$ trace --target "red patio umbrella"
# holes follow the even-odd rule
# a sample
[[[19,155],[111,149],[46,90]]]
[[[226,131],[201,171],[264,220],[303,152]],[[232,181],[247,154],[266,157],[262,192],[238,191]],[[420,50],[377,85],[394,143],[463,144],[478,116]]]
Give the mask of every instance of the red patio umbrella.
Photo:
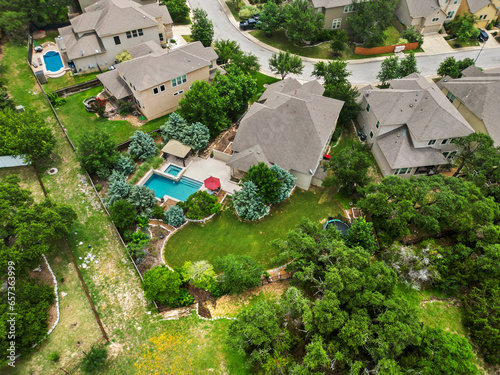
[[[208,178],[204,180],[204,184],[207,189],[211,190],[215,190],[221,187],[221,184],[219,179],[211,176],[211,177]]]

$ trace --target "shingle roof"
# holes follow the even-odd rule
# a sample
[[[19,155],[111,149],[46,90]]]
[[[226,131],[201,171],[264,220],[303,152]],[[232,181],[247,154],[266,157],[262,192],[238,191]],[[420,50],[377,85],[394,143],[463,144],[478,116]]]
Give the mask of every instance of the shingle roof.
[[[487,6],[491,4],[491,0],[467,0],[467,3],[469,8],[469,12],[471,13],[475,13]],[[464,1],[466,0],[462,0]]]
[[[66,52],[70,60],[79,58],[83,56],[92,56],[106,51],[99,37],[94,33],[89,33],[79,37],[73,32],[72,25],[58,29],[60,36],[57,40],[58,46],[61,48],[62,52]]]
[[[438,0],[405,0],[407,4],[411,18],[418,18],[420,17],[427,18],[441,9]]]
[[[500,77],[494,71],[490,76],[487,72],[483,72],[483,77],[465,77],[453,80],[448,80],[448,82],[441,81],[442,86],[446,88],[451,93],[483,122],[489,134],[494,141],[496,146],[500,146],[500,126],[499,122],[500,116],[500,107],[498,104],[498,99],[500,95]]]
[[[312,0],[313,7],[316,8],[323,7],[328,9],[329,8],[341,7],[352,4],[352,0]]]
[[[161,6],[155,3],[152,4],[142,5],[136,2],[127,0],[101,0],[89,6],[85,9],[85,13],[70,20],[72,27],[76,33],[95,31],[99,37],[118,34],[129,30],[153,27],[157,26],[156,17],[162,17],[163,24],[171,24],[172,20],[166,6]]]
[[[122,99],[133,94],[126,82],[123,81],[119,75],[118,69],[117,71],[116,69],[99,75],[97,77],[100,81],[116,99]]]
[[[277,164],[287,170],[294,170],[305,173],[315,169],[322,158],[321,154],[336,125],[337,118],[343,105],[342,101],[324,97],[308,91],[317,85],[300,85],[304,89],[298,88],[297,81],[288,77],[285,81],[270,85],[264,94],[266,98],[264,103],[255,103],[240,122],[239,128],[232,146],[233,152],[241,152],[259,145],[269,162]],[[232,158],[238,154],[234,153]]]
[[[259,145],[256,145],[243,151],[238,153],[234,153],[230,159],[227,163],[227,165],[233,168],[243,171],[247,171],[251,166],[256,165],[260,162],[264,162],[266,165],[271,166],[266,157],[262,149]]]
[[[440,151],[431,147],[419,148],[414,147],[407,127],[404,126],[378,137],[377,142],[388,163],[392,169],[415,167],[440,165],[444,165],[450,163],[444,157]]]
[[[133,58],[135,58],[143,56],[154,53],[158,53],[163,51],[163,48],[159,45],[153,41],[146,41],[148,42],[141,43],[139,44],[128,48],[128,51]]]
[[[121,63],[116,67],[125,78],[135,86],[138,91],[147,89],[210,65],[210,62],[216,59],[217,55],[212,47],[205,47],[198,41],[170,50],[163,50],[160,52],[150,54]]]
[[[412,78],[406,77],[400,80],[390,81],[391,87],[398,87],[398,89],[361,89],[362,93],[381,126],[407,125],[414,141],[426,141],[434,139],[442,139],[466,136],[474,131],[453,105],[447,99],[434,83],[430,83],[421,76],[417,75]]]

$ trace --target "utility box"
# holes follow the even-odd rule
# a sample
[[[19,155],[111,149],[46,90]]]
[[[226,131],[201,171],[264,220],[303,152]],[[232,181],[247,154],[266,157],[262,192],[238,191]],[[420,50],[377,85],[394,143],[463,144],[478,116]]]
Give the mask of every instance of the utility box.
[[[21,113],[25,112],[25,107],[22,105],[17,105],[15,108],[16,112]]]
[[[394,53],[398,53],[403,51],[405,50],[405,46],[403,45],[399,46],[396,46],[394,49]]]

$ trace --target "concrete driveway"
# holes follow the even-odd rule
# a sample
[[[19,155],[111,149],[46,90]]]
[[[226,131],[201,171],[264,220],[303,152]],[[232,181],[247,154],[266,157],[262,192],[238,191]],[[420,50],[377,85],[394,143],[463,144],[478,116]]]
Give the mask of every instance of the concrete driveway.
[[[426,54],[438,54],[448,52],[453,52],[453,48],[445,41],[443,35],[436,33],[437,34],[424,35],[424,41],[422,45],[422,48]]]

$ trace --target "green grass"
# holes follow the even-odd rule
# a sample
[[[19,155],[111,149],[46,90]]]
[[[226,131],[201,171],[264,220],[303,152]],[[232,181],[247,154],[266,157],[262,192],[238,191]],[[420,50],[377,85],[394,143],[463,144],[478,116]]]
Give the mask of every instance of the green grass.
[[[392,25],[390,25],[384,32],[384,44],[385,46],[396,45],[400,38],[400,32]]]
[[[235,214],[233,209],[227,209],[218,214],[210,221],[203,225],[191,223],[170,238],[165,247],[164,252],[165,261],[171,266],[182,266],[185,261],[191,261],[206,260],[212,263],[217,257],[229,254],[245,254],[251,256],[267,269],[279,265],[271,260],[277,254],[275,249],[270,245],[270,241],[280,238],[285,238],[287,232],[295,228],[304,216],[319,224],[329,216],[333,216],[344,213],[339,203],[333,199],[333,189],[313,188],[307,192],[297,188],[288,200],[272,207],[271,213],[262,220],[256,223],[239,221]]]
[[[453,39],[455,40],[448,40],[447,43],[453,48],[462,48],[467,47],[478,46],[480,45],[478,41],[474,39],[475,40],[471,40],[463,42],[462,42],[457,39]]]
[[[57,109],[58,114],[63,124],[66,128],[70,139],[75,143],[83,133],[89,132],[96,128],[100,128],[112,136],[116,143],[120,143],[130,139],[131,135],[137,130],[148,132],[156,129],[166,121],[167,115],[149,122],[142,126],[135,126],[127,121],[121,120],[111,120],[100,118],[94,113],[90,113],[86,111],[83,105],[83,100],[88,97],[96,95],[102,91],[102,86],[69,96],[66,103]]]
[[[280,80],[279,79],[274,77],[263,74],[263,73],[258,72],[253,75],[253,77],[257,83],[257,87],[256,94],[252,99],[251,101],[254,102],[260,97],[265,90],[265,89],[264,85],[268,85],[276,82]]]
[[[236,4],[231,1],[226,1],[226,4],[229,9],[231,12],[236,21],[240,22],[241,20],[239,16],[239,12],[240,11],[236,10],[237,4]]]
[[[57,78],[48,78],[48,82],[44,85],[44,89],[47,93],[63,88],[75,85],[79,83],[85,82],[96,78],[97,75],[102,74],[98,72],[92,73],[86,73],[82,75],[75,75],[71,76],[69,70],[63,77]]]
[[[192,37],[190,36],[192,35],[181,35],[184,40],[188,43],[192,42],[194,41]]]

